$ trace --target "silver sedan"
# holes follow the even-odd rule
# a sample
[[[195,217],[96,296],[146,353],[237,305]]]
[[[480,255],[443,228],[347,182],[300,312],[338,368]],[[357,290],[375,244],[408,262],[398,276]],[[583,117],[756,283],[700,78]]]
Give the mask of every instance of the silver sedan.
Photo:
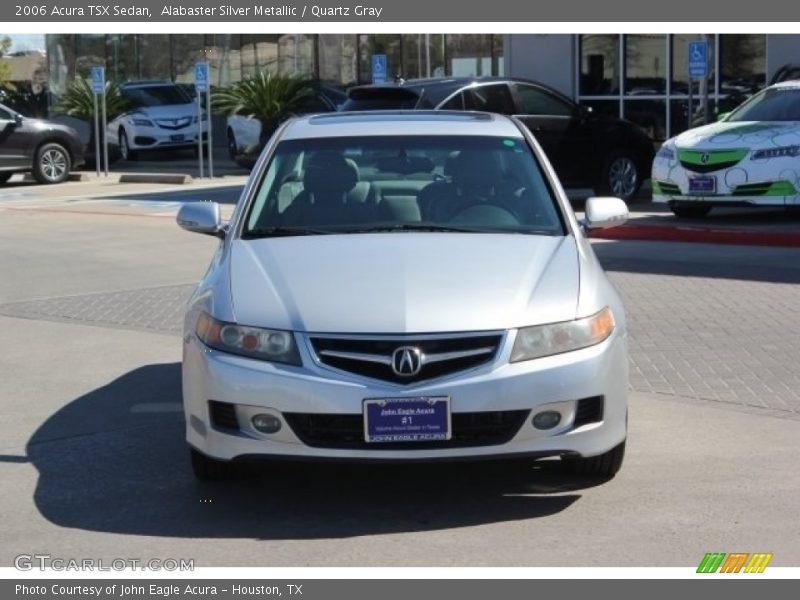
[[[219,207],[212,203],[186,204],[177,217],[182,228],[219,237],[221,245],[188,304],[183,342],[183,389],[188,439],[195,475],[206,480],[229,476],[238,462],[255,458],[274,458],[397,461],[559,456],[570,471],[611,478],[621,466],[625,448],[627,405],[627,349],[625,313],[619,297],[605,276],[583,232],[622,223],[628,215],[624,203],[615,198],[589,198],[584,222],[578,222],[546,157],[523,125],[514,119],[489,114],[439,111],[346,113],[292,119],[275,133],[257,164],[229,223],[221,223]]]

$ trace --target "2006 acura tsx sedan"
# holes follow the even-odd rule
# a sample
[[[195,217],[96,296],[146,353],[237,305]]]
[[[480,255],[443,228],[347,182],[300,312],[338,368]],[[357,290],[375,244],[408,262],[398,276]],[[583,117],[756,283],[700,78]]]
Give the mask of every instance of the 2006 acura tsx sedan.
[[[524,125],[511,118],[485,113],[419,111],[327,114],[293,119],[279,129],[264,149],[229,223],[223,224],[216,203],[193,203],[182,206],[177,220],[184,229],[219,236],[221,242],[208,271],[187,304],[183,345],[183,389],[188,441],[195,475],[204,480],[229,476],[237,462],[258,458],[406,461],[559,456],[572,472],[609,477],[618,472],[624,455],[627,413],[627,338],[623,304],[601,269],[583,230],[620,224],[627,218],[627,207],[617,198],[589,198],[584,221],[579,224],[547,159]]]

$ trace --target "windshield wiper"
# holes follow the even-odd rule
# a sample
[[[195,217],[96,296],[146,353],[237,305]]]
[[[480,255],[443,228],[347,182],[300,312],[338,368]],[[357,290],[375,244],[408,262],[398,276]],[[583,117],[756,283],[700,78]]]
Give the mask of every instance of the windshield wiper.
[[[289,227],[276,226],[272,227],[264,227],[247,230],[241,235],[245,239],[252,239],[268,237],[281,237],[294,236],[317,235],[323,235],[335,233],[334,231],[329,230],[299,227]]]
[[[398,224],[378,225],[355,229],[347,231],[350,233],[390,232],[461,232],[474,233],[483,231],[479,228],[458,227],[443,225],[416,223],[402,223]]]

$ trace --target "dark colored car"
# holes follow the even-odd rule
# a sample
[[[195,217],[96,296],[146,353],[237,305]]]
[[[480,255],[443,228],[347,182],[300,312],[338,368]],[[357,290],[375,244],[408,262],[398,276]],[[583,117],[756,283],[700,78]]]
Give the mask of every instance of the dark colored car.
[[[553,89],[536,82],[520,79],[490,78],[451,78],[443,79],[414,80],[398,83],[352,87],[340,111],[436,109],[483,111],[515,116],[526,125],[540,143],[565,187],[576,188],[592,187],[597,193],[610,194],[628,201],[635,196],[644,178],[648,176],[654,153],[653,143],[642,128],[627,120],[596,114]]]
[[[263,148],[260,135],[261,125],[259,121],[236,115],[228,118],[226,130],[228,148],[231,159],[241,166],[251,169]],[[308,82],[313,91],[304,101],[297,111],[298,115],[336,111],[347,99],[345,92],[335,86],[315,80]]]
[[[15,172],[31,172],[38,182],[44,184],[60,183],[67,179],[71,170],[84,162],[83,145],[76,131],[68,126],[41,119],[28,118],[0,104],[0,183],[6,183]]]

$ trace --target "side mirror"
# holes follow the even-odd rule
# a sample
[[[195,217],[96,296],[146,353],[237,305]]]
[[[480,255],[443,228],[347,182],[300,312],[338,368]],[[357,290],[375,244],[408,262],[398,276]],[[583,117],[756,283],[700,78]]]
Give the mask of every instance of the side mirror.
[[[21,125],[23,121],[23,117],[22,115],[18,113],[14,113],[13,116],[14,123],[17,125]]]
[[[213,202],[193,202],[182,205],[177,215],[176,220],[180,227],[190,232],[201,233],[214,236],[222,239],[226,236],[221,220],[219,203]]]
[[[614,197],[592,197],[586,200],[585,209],[585,218],[582,224],[588,230],[608,228],[622,225],[628,218],[629,213],[627,205],[621,199]]]
[[[729,116],[731,113],[730,111],[728,112],[717,113],[716,120],[719,122],[726,121]]]

